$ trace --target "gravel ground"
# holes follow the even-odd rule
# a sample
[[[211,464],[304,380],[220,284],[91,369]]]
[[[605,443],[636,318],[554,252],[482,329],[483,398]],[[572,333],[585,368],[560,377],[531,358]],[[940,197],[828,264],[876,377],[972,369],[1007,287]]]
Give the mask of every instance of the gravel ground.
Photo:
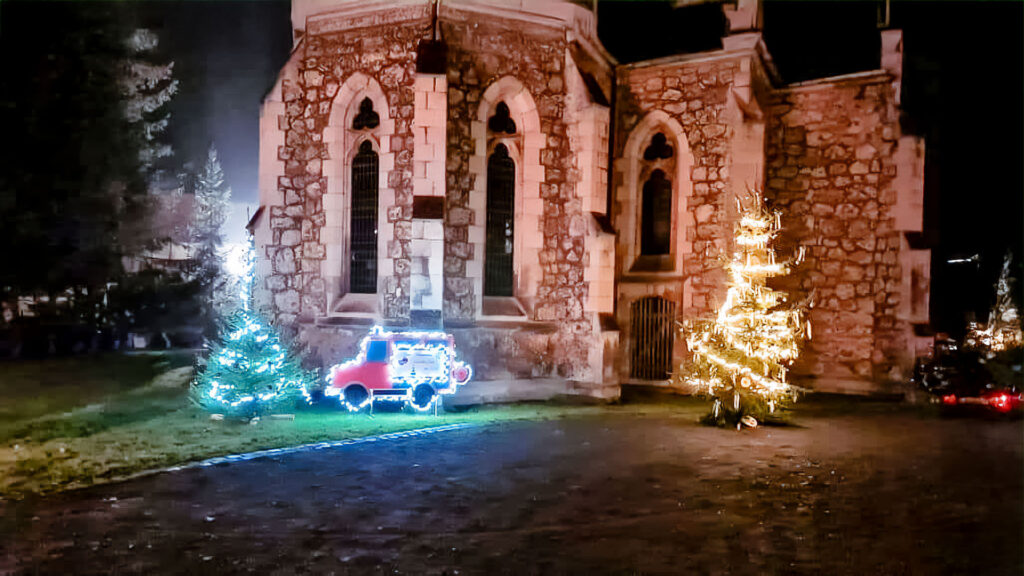
[[[673,416],[594,416],[551,421],[506,423],[427,436],[172,473],[19,502],[0,502],[0,573],[168,574],[692,574],[1020,574],[1024,568],[1024,433],[1022,421],[938,417],[934,414],[897,405],[859,402],[803,408],[790,427],[763,427],[738,433],[696,425],[699,408],[690,404]]]

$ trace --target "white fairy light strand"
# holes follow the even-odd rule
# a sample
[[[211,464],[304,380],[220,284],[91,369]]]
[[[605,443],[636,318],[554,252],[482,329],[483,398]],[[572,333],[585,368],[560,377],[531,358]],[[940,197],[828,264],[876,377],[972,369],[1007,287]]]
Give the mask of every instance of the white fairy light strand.
[[[726,266],[730,286],[713,322],[707,321],[688,331],[686,337],[687,344],[694,357],[694,363],[681,379],[694,388],[716,397],[715,418],[722,406],[721,397],[715,394],[730,392],[728,404],[739,410],[740,389],[746,389],[764,398],[769,411],[773,411],[780,400],[793,393],[787,381],[787,366],[798,357],[800,338],[810,336],[809,323],[805,323],[800,310],[791,307],[779,309],[787,300],[786,294],[766,288],[766,278],[789,274],[790,262],[777,262],[771,244],[781,228],[780,213],[766,210],[759,193],[753,193],[747,207],[736,201],[741,214],[737,223],[735,241],[737,249]],[[799,250],[793,262],[799,263],[803,257],[803,250]]]
[[[344,407],[353,412],[361,410],[375,401],[405,402],[421,412],[429,411],[442,395],[454,394],[460,386],[471,380],[473,372],[470,365],[455,359],[453,338],[450,334],[440,331],[389,331],[378,325],[373,327],[360,342],[358,354],[354,358],[335,365],[327,370],[325,396],[338,396]],[[344,397],[342,389],[335,380],[338,375],[366,362],[368,345],[371,341],[386,339],[392,343],[393,350],[387,361],[387,371],[391,390],[405,388],[405,394],[374,395],[374,389],[368,389],[368,396],[357,405],[350,404]],[[403,373],[395,363],[401,353],[408,355],[421,353],[431,355],[437,361],[438,369],[433,373],[419,375]],[[421,406],[413,402],[414,389],[421,384],[429,384],[435,393],[429,402]],[[458,380],[452,376],[456,371],[466,374],[464,379]]]

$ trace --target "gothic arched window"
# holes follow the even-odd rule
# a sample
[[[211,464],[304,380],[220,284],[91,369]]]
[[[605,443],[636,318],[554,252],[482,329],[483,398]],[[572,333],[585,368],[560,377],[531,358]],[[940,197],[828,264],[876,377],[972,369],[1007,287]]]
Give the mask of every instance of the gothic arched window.
[[[670,179],[666,179],[665,174],[662,170],[654,170],[642,189],[641,238],[641,255],[664,255],[670,253],[671,243],[672,186]]]
[[[488,161],[486,184],[486,226],[484,296],[513,296],[513,289],[514,200],[515,196],[515,164],[505,145],[498,143]]]
[[[377,242],[379,159],[370,141],[362,142],[352,162],[352,186],[350,232],[350,293],[377,293]]]

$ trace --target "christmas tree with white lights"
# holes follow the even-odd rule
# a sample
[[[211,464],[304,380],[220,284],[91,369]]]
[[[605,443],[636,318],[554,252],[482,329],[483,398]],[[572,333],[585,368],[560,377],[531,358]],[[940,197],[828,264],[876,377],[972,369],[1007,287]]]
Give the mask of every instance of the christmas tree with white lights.
[[[192,398],[195,403],[211,412],[240,417],[253,418],[271,410],[292,408],[301,397],[308,401],[308,385],[316,379],[302,368],[299,358],[281,340],[275,328],[250,309],[251,286],[254,269],[254,252],[251,240],[244,267],[245,277],[241,283],[241,308],[223,322],[218,339],[210,345],[210,352],[192,384]]]
[[[1013,287],[1013,279],[1010,274],[1012,255],[1009,251],[1005,256],[1000,276],[995,286],[996,300],[989,314],[988,321],[984,327],[973,324],[965,337],[965,347],[979,350],[986,358],[992,358],[1002,352],[1022,346],[1022,334],[1020,313],[1014,300]]]
[[[780,214],[766,209],[761,192],[751,191],[745,202],[739,202],[739,219],[735,227],[735,252],[726,267],[729,277],[726,297],[715,318],[684,326],[684,335],[693,360],[677,369],[673,379],[714,400],[713,409],[704,421],[714,425],[755,426],[795,398],[795,392],[787,382],[787,369],[798,356],[803,339],[810,336],[809,325],[805,323],[802,307],[789,304],[785,293],[767,287],[767,278],[789,274],[789,263],[777,262],[772,242],[780,230]]]

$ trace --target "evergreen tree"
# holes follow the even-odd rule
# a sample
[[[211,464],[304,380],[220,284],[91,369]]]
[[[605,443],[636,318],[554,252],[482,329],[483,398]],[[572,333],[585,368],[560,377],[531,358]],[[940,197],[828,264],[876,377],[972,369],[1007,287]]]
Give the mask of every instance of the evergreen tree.
[[[12,144],[0,158],[0,243],[0,285],[19,295],[73,291],[96,295],[121,274],[122,225],[144,216],[146,184],[139,162],[137,133],[125,116],[120,81],[122,63],[131,56],[124,40],[130,33],[123,10],[118,5],[86,6],[76,3],[4,3],[0,7],[4,29],[0,37],[0,57],[4,73],[0,78],[0,123]],[[45,21],[45,26],[25,25]]]
[[[302,367],[299,360],[280,339],[274,327],[248,309],[243,309],[230,316],[222,325],[220,335],[211,346],[204,365],[200,369],[192,387],[192,398],[198,405],[211,412],[249,418],[259,416],[269,410],[292,408],[300,398],[305,396],[307,387],[313,379]]]
[[[162,172],[157,161],[172,157],[173,150],[163,137],[170,121],[169,102],[177,91],[178,81],[172,77],[174,62],[164,63],[158,62],[157,49],[159,41],[156,33],[143,27],[132,30],[124,41],[129,56],[121,63],[119,86],[123,101],[123,114],[136,140],[138,167],[151,194],[135,199],[137,216],[123,222],[121,240],[124,251],[129,255],[137,255],[144,250],[157,248],[166,244],[170,239],[157,223],[162,219],[161,210],[166,203],[165,199],[159,198]]]
[[[139,144],[139,158],[140,168],[147,173],[151,172],[159,159],[172,156],[172,147],[160,139],[168,126],[170,114],[166,106],[177,91],[178,83],[172,76],[174,63],[155,63],[154,53],[158,45],[158,37],[153,31],[146,29],[135,29],[126,40],[131,57],[124,62],[120,83],[122,93],[125,97],[124,108],[125,118],[135,129],[141,140]]]
[[[211,144],[207,155],[207,159],[201,171],[196,175],[195,186],[195,198],[193,218],[193,243],[211,248],[219,248],[223,240],[222,227],[227,218],[232,190],[226,184],[215,145]]]
[[[713,409],[704,421],[718,425],[755,425],[796,397],[786,378],[787,367],[797,358],[802,338],[810,333],[799,308],[786,304],[787,294],[767,287],[767,278],[789,274],[789,265],[777,261],[771,244],[780,229],[780,214],[767,210],[760,192],[751,192],[745,206],[741,205],[735,232],[736,249],[731,260],[726,266],[729,276],[729,285],[725,300],[714,319],[698,322],[686,330],[686,342],[693,357],[688,366],[679,368],[673,376],[674,381],[693,387],[697,392],[714,399]]]
[[[71,294],[69,311],[77,320],[105,324],[112,314],[104,300],[110,283],[124,281],[122,259],[154,243],[148,224],[151,208],[148,192],[153,157],[169,155],[169,147],[158,143],[158,136],[168,124],[164,108],[177,86],[170,76],[170,67],[148,63],[156,44],[155,34],[134,29],[128,5],[104,4],[7,2],[0,5],[0,21],[4,26],[0,44],[4,73],[0,78],[0,123],[13,144],[0,157],[0,223],[0,284],[0,299],[14,296]],[[33,22],[46,22],[46,27],[24,25]]]
[[[1007,251],[1000,274],[995,286],[995,301],[990,311],[985,327],[975,324],[971,326],[965,338],[965,347],[977,350],[987,358],[991,359],[1001,352],[1022,347],[1022,334],[1020,313],[1014,300],[1013,279],[1011,275],[1012,253]]]
[[[204,316],[215,323],[218,307],[214,304],[222,299],[226,280],[222,251],[223,235],[222,228],[227,218],[230,205],[231,190],[226,184],[215,146],[211,144],[206,161],[201,171],[196,175],[192,225],[190,242],[193,252],[193,276],[199,283],[206,313]]]
[[[208,411],[239,417],[256,418],[269,410],[290,409],[303,397],[309,402],[307,389],[316,380],[315,376],[304,370],[297,356],[283,343],[272,325],[250,310],[251,288],[255,255],[250,238],[245,277],[241,292],[235,296],[240,300],[240,309],[229,317],[220,328],[220,335],[214,342],[191,387],[191,395],[194,402]]]

